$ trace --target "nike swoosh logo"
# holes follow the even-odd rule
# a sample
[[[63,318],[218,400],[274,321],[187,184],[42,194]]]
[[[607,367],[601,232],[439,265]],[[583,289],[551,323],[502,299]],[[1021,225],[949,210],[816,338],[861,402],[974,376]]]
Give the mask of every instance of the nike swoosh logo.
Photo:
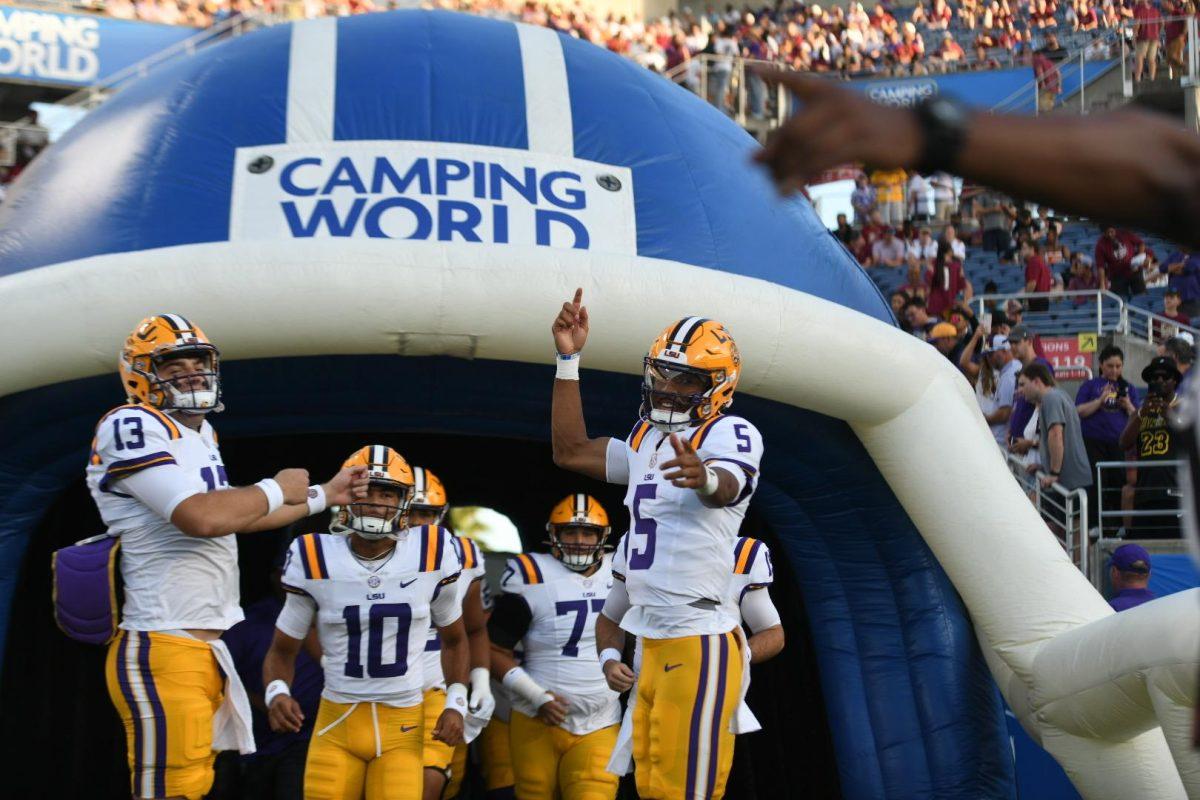
[[[415,725],[411,726],[405,726],[401,725],[401,733],[406,733],[411,731],[419,727]]]
[[[664,665],[664,671],[669,672],[684,665],[682,663],[678,663],[673,665],[669,664]]]
[[[405,588],[410,585],[416,582],[419,579],[413,579],[407,582],[403,582],[403,581],[399,583],[400,588]]]

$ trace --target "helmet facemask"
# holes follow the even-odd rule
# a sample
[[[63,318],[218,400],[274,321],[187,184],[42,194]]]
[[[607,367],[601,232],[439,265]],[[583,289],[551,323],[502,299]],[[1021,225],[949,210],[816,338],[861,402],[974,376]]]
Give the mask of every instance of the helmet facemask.
[[[409,509],[410,523],[414,527],[420,524],[426,524],[441,525],[445,517],[448,510],[448,505],[434,506],[412,503]],[[419,523],[412,519],[413,515],[421,512],[431,514],[432,520]]]
[[[716,383],[709,371],[664,360],[645,357],[644,362],[642,401],[639,416],[664,433],[678,433],[707,417],[713,391]],[[694,391],[681,392],[668,389],[672,387],[694,388]]]
[[[177,410],[200,414],[222,410],[220,399],[219,356],[217,349],[212,344],[198,343],[194,345],[172,348],[164,352],[150,355],[148,377],[150,384],[150,396],[159,398],[159,410]],[[171,362],[181,358],[197,358],[205,362],[201,371],[164,378],[163,373]]]
[[[609,528],[591,524],[577,523],[558,525],[552,523],[547,525],[549,540],[545,543],[550,546],[552,555],[571,571],[583,572],[598,564],[607,548],[606,541],[609,534]],[[595,544],[575,543],[568,543],[559,538],[561,534],[573,529],[585,531],[596,536]]]
[[[372,480],[369,484],[369,490],[385,491],[392,496],[385,500],[379,497],[350,503],[340,507],[334,527],[338,528],[337,532],[348,532],[368,540],[378,540],[387,538],[398,539],[407,528],[404,519],[408,513],[412,495],[412,488],[392,481]]]

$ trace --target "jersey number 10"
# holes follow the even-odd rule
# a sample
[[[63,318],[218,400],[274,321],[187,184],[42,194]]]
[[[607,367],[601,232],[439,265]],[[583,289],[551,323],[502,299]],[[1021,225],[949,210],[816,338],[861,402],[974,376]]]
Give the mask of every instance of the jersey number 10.
[[[407,604],[389,603],[370,605],[368,617],[368,647],[366,676],[372,678],[387,678],[403,676],[407,671],[408,641],[412,617],[411,607]],[[353,678],[364,678],[364,669],[361,659],[361,618],[359,605],[346,606],[343,613],[348,635],[348,652],[343,674]],[[384,625],[390,618],[397,622],[395,657],[392,663],[383,663]]]

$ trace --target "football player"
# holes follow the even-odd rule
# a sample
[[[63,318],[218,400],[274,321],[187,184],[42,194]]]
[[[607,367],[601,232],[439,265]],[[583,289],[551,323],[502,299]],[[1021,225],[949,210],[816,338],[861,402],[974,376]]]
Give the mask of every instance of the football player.
[[[424,728],[422,654],[431,624],[442,634],[441,665],[449,683],[432,736],[452,748],[462,740],[466,703],[468,649],[457,591],[461,563],[450,532],[436,525],[407,528],[406,519],[413,492],[413,472],[403,458],[388,446],[372,445],[358,450],[346,463],[347,467],[366,466],[369,482],[367,498],[346,505],[338,529],[349,528],[350,535],[310,534],[297,538],[290,548],[282,584],[289,593],[263,666],[266,705],[272,730],[299,731],[304,716],[289,690],[295,658],[315,618],[323,657],[325,685],[306,761],[303,795],[311,800],[418,800],[422,797]]]
[[[244,694],[230,661],[223,677],[217,658],[228,656],[219,635],[244,617],[240,607],[236,533],[276,529],[324,509],[326,503],[346,503],[366,490],[363,470],[343,470],[326,485],[309,487],[305,469],[287,469],[250,487],[230,487],[215,433],[206,416],[222,408],[219,351],[198,326],[178,314],[159,314],[143,319],[128,337],[120,353],[118,368],[127,403],[106,413],[97,424],[87,471],[87,484],[110,534],[121,538],[120,563],[125,595],[120,633],[110,646],[106,658],[106,686],[126,729],[134,798],[202,797],[214,781],[214,714],[227,698]],[[242,750],[252,749],[252,737],[243,736]]]
[[[424,747],[424,763],[425,769],[424,800],[456,797],[463,781],[467,759],[467,742],[452,747],[432,737],[432,728],[445,703],[445,684],[440,661],[441,640],[436,629],[430,629],[423,656],[426,732]],[[489,718],[494,704],[491,693],[488,668],[490,653],[481,590],[486,572],[482,552],[472,540],[453,537],[462,565],[462,574],[457,585],[471,656],[469,711],[476,717]],[[433,472],[422,467],[414,467],[414,492],[409,518],[412,526],[441,524],[448,509],[448,499],[443,483]]]
[[[727,600],[734,607],[742,622],[751,632],[747,645],[749,663],[756,664],[768,660],[778,654],[784,646],[784,633],[779,613],[766,590],[773,581],[773,566],[769,549],[765,543],[749,537],[739,537],[734,549],[734,575]],[[627,774],[631,766],[631,709],[627,709],[613,757],[609,763],[609,770],[619,775]],[[628,539],[626,535],[619,542],[614,552],[612,567],[614,577],[621,580],[627,571]],[[636,675],[641,675],[642,641],[638,638],[633,659],[633,670]],[[747,727],[739,732],[749,732],[760,729],[747,708],[738,708],[738,714],[746,713]],[[636,689],[630,697],[635,705]]]
[[[690,316],[671,324],[656,338],[643,362],[642,401],[638,421],[625,439],[587,437],[577,374],[590,323],[578,289],[573,300],[565,303],[551,326],[559,360],[552,400],[552,441],[555,464],[594,478],[628,484],[625,500],[631,516],[626,581],[617,580],[595,628],[602,668],[611,688],[624,692],[634,685],[634,673],[620,661],[626,631],[644,639],[644,659],[633,721],[636,788],[642,798],[722,798],[734,749],[730,723],[741,696],[744,639],[731,605],[727,602],[736,537],[758,477],[763,442],[757,429],[745,419],[724,413],[732,402],[742,366],[734,339],[719,321]]]
[[[620,714],[618,694],[608,686],[599,667],[595,645],[595,623],[612,583],[610,560],[605,551],[610,529],[607,513],[595,499],[585,494],[572,494],[553,507],[548,524],[550,554],[522,554],[509,561],[489,624],[493,645],[492,668],[511,697],[510,744],[516,796],[522,800],[610,800],[616,796],[619,780],[605,768],[617,739]],[[520,643],[524,648],[523,662],[519,666],[512,650]]]

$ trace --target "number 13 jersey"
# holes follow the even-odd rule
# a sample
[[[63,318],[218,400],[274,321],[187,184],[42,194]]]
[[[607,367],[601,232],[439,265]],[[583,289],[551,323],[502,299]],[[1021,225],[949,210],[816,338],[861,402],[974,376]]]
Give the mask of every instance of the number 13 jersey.
[[[676,457],[668,436],[641,420],[624,441],[610,440],[605,471],[610,482],[628,484],[625,502],[630,514],[630,530],[624,541],[625,581],[631,607],[619,624],[634,635],[655,639],[726,633],[739,623],[727,604],[733,567],[734,544],[758,477],[763,446],[760,432],[742,417],[720,415],[677,435],[690,442],[704,464],[730,472],[739,483],[739,492],[734,501],[721,509],[704,506],[695,490],[676,487],[665,478],[661,465]]]
[[[282,582],[285,590],[311,598],[315,606],[317,629],[324,656],[325,680],[324,698],[337,703],[377,702],[396,707],[418,706],[423,700],[422,657],[429,627],[450,625],[462,614],[456,585],[461,567],[449,530],[433,525],[410,529],[401,535],[391,559],[373,571],[359,562],[350,550],[350,535],[310,534],[299,537],[291,544]],[[293,627],[282,614],[276,626],[285,634],[302,640],[307,632],[307,621]]]

